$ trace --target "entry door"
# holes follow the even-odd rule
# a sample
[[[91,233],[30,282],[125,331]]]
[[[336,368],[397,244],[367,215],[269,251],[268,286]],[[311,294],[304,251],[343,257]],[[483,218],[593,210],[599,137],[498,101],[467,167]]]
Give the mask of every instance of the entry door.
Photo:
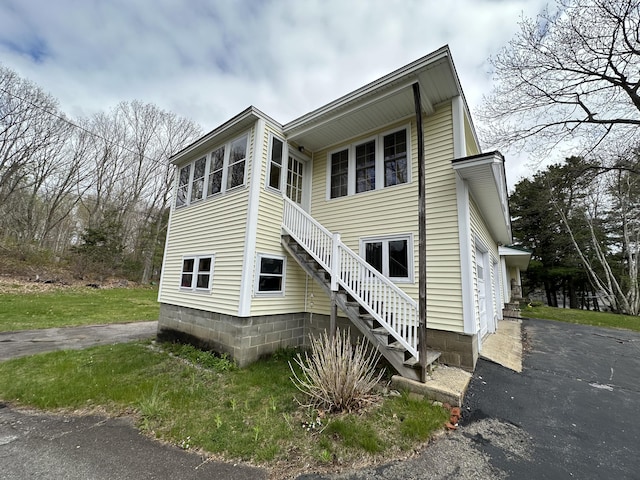
[[[480,329],[480,338],[484,337],[487,333],[488,329],[487,314],[486,287],[486,260],[487,254],[484,252],[476,251],[476,264],[477,288]]]
[[[306,210],[308,210],[308,175],[306,162],[301,159],[289,154],[287,167],[286,188],[286,196]]]

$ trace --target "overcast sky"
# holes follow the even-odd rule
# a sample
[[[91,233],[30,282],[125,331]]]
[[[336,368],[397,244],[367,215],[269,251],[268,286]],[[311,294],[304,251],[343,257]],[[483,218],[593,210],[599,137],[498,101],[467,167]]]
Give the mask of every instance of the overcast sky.
[[[77,117],[111,109],[120,101],[143,100],[197,121],[207,132],[252,104],[282,124],[290,121],[443,46],[449,44],[472,115],[492,86],[488,57],[499,52],[518,29],[521,16],[534,17],[547,5],[547,0],[143,0],[0,0],[0,63],[26,77],[57,98],[66,114]],[[510,186],[529,173],[524,158],[507,154],[507,174]]]

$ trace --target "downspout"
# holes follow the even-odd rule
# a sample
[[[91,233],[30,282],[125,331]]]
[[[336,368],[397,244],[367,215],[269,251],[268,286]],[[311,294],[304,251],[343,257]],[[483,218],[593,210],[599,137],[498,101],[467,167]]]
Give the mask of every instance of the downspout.
[[[420,87],[418,82],[413,84],[413,92],[415,108],[418,150],[418,195],[419,255],[419,299],[418,303],[419,311],[419,343],[418,347],[420,371],[420,379],[422,383],[426,383],[427,371],[427,308],[426,285],[426,214],[425,210],[426,194],[425,169],[424,146],[424,135],[422,121],[422,114],[420,92]]]

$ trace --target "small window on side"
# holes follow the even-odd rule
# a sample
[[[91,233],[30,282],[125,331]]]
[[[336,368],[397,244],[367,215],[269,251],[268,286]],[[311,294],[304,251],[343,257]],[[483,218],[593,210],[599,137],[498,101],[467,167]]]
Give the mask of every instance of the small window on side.
[[[269,177],[268,186],[280,190],[282,168],[283,156],[283,142],[277,138],[272,137],[271,151],[269,169]]]

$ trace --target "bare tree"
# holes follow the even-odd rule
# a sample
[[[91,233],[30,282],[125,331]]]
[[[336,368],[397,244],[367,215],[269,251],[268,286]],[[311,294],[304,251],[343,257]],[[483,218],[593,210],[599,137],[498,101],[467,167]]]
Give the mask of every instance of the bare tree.
[[[491,94],[486,97],[480,115],[485,126],[482,131],[486,141],[497,148],[509,147],[526,148],[541,158],[563,142],[569,142],[583,157],[593,151],[614,149],[623,153],[625,146],[638,144],[640,135],[640,0],[558,0],[556,10],[547,10],[536,19],[524,18],[521,22],[520,31],[500,54],[491,59],[494,70],[495,86]]]

